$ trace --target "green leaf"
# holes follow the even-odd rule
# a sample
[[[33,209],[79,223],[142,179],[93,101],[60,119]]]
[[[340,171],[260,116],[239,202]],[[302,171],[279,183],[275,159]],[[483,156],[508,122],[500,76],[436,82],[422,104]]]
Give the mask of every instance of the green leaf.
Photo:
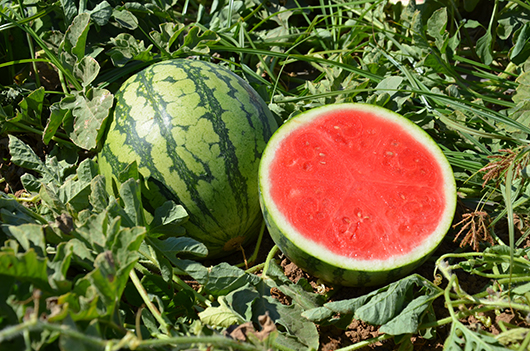
[[[120,228],[121,218],[119,217],[113,217],[108,211],[104,211],[99,214],[93,214],[87,218],[86,222],[76,228],[71,234],[76,237],[97,253],[101,253],[106,249],[110,249],[108,242],[110,239],[112,241],[116,233],[118,233]]]
[[[444,344],[444,350],[451,351],[506,351],[506,347],[498,342],[495,338],[484,333],[477,333],[470,330],[457,320],[454,320],[451,327],[451,330]]]
[[[254,275],[247,273],[241,269],[224,262],[212,267],[207,268],[200,264],[192,261],[180,260],[179,262],[175,262],[177,267],[191,276],[210,293],[216,296],[229,294],[228,293],[249,283],[256,285],[260,280],[260,278]]]
[[[444,41],[447,36],[445,32],[447,24],[447,8],[443,7],[435,11],[431,16],[427,22],[427,33],[435,39],[435,43],[439,50],[442,50]]]
[[[250,284],[246,284],[245,286],[238,288],[227,294],[225,298],[228,305],[230,305],[232,309],[245,319],[247,321],[251,321],[254,315],[257,323],[257,316],[262,315],[264,311],[268,311],[265,309],[259,310],[254,307],[256,301],[262,297],[254,286]],[[278,313],[271,312],[276,315]]]
[[[487,30],[485,34],[477,40],[476,49],[477,54],[481,59],[484,64],[490,65],[493,60],[492,42],[493,40],[492,36],[491,31]]]
[[[91,15],[90,16],[91,20],[99,26],[103,26],[107,24],[112,15],[113,9],[109,3],[105,0],[106,1],[100,2],[91,10],[87,12]]]
[[[117,176],[118,181],[120,184],[124,183],[130,179],[133,179],[137,181],[140,180],[140,174],[138,170],[137,162],[133,161],[124,168]]]
[[[42,136],[42,140],[47,146],[52,139],[65,118],[66,114],[71,113],[71,111],[61,108],[61,102],[54,102],[50,107],[50,114]]]
[[[102,175],[98,175],[92,179],[90,183],[90,190],[89,202],[93,207],[95,212],[102,212],[108,205],[108,194],[106,188],[105,177]]]
[[[170,237],[162,240],[152,237],[147,237],[145,241],[142,245],[141,252],[145,255],[149,255],[152,262],[156,264],[164,280],[168,282],[172,280],[173,272],[173,267],[171,264],[178,267],[182,260],[178,257],[196,257],[201,258],[207,256],[208,251],[205,245],[193,239],[186,237]]]
[[[511,50],[509,57],[512,62],[518,65],[526,61],[530,55],[530,23],[525,23],[521,28],[517,30],[515,34],[516,40],[515,44]]]
[[[26,251],[33,250],[38,256],[42,258],[46,257],[46,247],[42,225],[34,224],[21,224],[23,225],[16,226],[2,225],[3,231],[9,235],[17,240],[22,248]]]
[[[200,28],[197,26],[192,26],[189,30],[184,39],[183,43],[179,49],[173,55],[173,57],[177,57],[177,55],[181,55],[189,52],[205,54],[209,52],[209,46],[214,44],[220,40],[216,33],[210,30],[206,31],[199,36]]]
[[[119,67],[123,67],[128,62],[132,60],[137,60],[146,62],[152,60],[155,55],[150,52],[153,46],[152,44],[146,48],[144,44],[143,40],[138,40],[130,34],[126,33],[120,33],[119,35],[111,39],[111,43],[115,45],[108,53],[114,66]]]
[[[403,77],[395,76],[389,76],[391,77],[387,77],[377,84],[376,89],[377,94],[380,94],[387,93],[391,96],[395,95],[399,91],[399,87],[403,81],[404,79]]]
[[[419,324],[419,318],[429,306],[429,302],[441,294],[441,290],[424,278],[418,275],[411,275],[387,286],[386,288],[379,290],[377,294],[372,297],[369,302],[358,308],[355,312],[355,316],[369,324],[380,325],[389,333],[396,331],[394,335],[408,333],[417,333],[417,327]],[[416,285],[423,289],[425,295],[415,296],[413,289]]]
[[[48,263],[49,268],[54,272],[49,276],[50,284],[56,289],[65,293],[71,290],[73,283],[69,279],[67,275],[73,255],[74,246],[64,242],[63,242],[58,245],[56,249],[56,253],[53,257],[52,261]]]
[[[77,12],[77,7],[74,0],[60,0],[61,5],[63,9],[64,15],[66,19],[66,24],[70,24],[76,15],[78,11]]]
[[[59,188],[57,192],[58,196],[62,203],[70,205],[74,211],[79,212],[89,207],[89,198],[91,191],[91,184],[92,180],[97,174],[97,167],[94,161],[90,159],[87,159],[80,163],[76,172],[78,177],[73,177],[66,180]]]
[[[85,55],[86,43],[89,29],[90,25],[90,15],[87,13],[81,13],[75,17],[65,34],[63,45],[66,52],[75,56],[79,62]]]
[[[181,225],[187,221],[188,215],[185,209],[180,205],[175,204],[173,201],[167,201],[161,206],[156,208],[153,220],[149,226],[149,230],[150,234],[162,234],[170,236],[180,236],[185,234],[185,229]]]
[[[16,278],[19,281],[23,281],[30,282],[43,291],[53,292],[48,280],[47,262],[45,258],[41,257],[32,249],[31,249],[24,253],[16,253],[12,250],[3,248],[0,252],[0,276],[7,276]]]
[[[0,221],[4,224],[19,225],[25,223],[34,223],[47,224],[46,219],[41,216],[18,202],[15,198],[8,195],[0,191]]]
[[[530,72],[523,72],[516,80],[516,81],[519,85],[516,89],[516,93],[513,97],[513,101],[518,104],[525,103],[529,100],[530,100]]]
[[[49,186],[45,184],[41,184],[41,189],[40,187],[39,195],[44,204],[56,215],[59,215],[63,213],[67,213],[66,204],[61,201],[57,193],[57,187],[52,184]]]
[[[115,235],[111,231],[106,247],[110,246],[110,250],[106,250],[100,253],[96,258],[94,262],[94,270],[85,276],[96,289],[98,294],[105,305],[107,310],[106,315],[112,315],[117,307],[120,301],[122,293],[129,278],[129,273],[133,268],[139,257],[137,251],[145,235],[145,228],[138,227],[136,228],[125,228]]]
[[[353,317],[360,319],[369,324],[380,325],[382,330],[389,334],[396,335],[410,333],[418,333],[417,329],[425,313],[437,297],[441,295],[443,291],[421,276],[414,274],[360,297],[348,300],[329,302],[320,307],[303,312],[303,316],[314,322],[326,321],[331,324],[339,322],[343,325],[349,323]],[[340,314],[340,318],[335,318],[335,314]]]
[[[350,323],[356,310],[368,302],[373,295],[377,294],[377,290],[370,293],[356,298],[346,300],[334,301],[326,303],[321,307],[314,308],[303,312],[302,316],[315,323],[328,320],[328,322],[336,322],[343,318],[345,325]],[[340,314],[340,319],[333,318],[336,314]]]
[[[27,121],[32,124],[39,126],[41,125],[41,120],[40,122],[45,94],[44,86],[32,92],[22,100],[19,104],[20,110],[17,114],[17,121]]]
[[[216,327],[222,327],[227,328],[233,325],[237,324],[241,324],[245,323],[245,319],[228,306],[223,296],[220,296],[218,299],[219,306],[215,307],[208,307],[203,311],[199,313],[199,317],[202,322],[208,325]]]
[[[108,90],[99,88],[93,88],[88,90],[86,96],[76,92],[71,96],[63,98],[61,102],[61,108],[71,110],[73,117],[63,122],[66,131],[73,142],[78,146],[84,149],[89,150],[95,149],[104,131],[105,123],[109,115],[110,109],[112,106],[114,97]]]
[[[154,43],[159,47],[164,48],[168,53],[171,47],[177,39],[184,31],[187,27],[181,23],[173,24],[175,23],[161,23],[159,27],[160,32],[155,31],[151,31],[149,34]]]
[[[88,56],[85,56],[77,62],[74,67],[74,76],[81,81],[82,84],[85,88],[92,83],[99,73],[100,69],[99,63],[92,57]]]
[[[60,180],[55,173],[51,171],[29,146],[13,135],[9,135],[9,147],[11,155],[11,162],[19,166],[27,169],[36,171],[43,176],[43,182],[52,182],[55,184],[60,184]]]
[[[319,333],[314,323],[311,322],[301,317],[303,310],[301,306],[294,304],[287,306],[278,303],[277,308],[280,318],[277,323],[285,327],[287,334],[296,338],[296,340],[304,347],[298,349],[310,349],[317,350],[319,347]],[[269,301],[271,300],[278,301],[269,296]],[[276,340],[281,343],[280,338]]]
[[[433,300],[439,296],[440,292],[429,295],[421,295],[409,302],[403,310],[396,316],[381,326],[380,331],[387,334],[394,335],[409,334],[407,333],[413,334],[418,333],[418,328],[426,311],[431,307]]]
[[[249,283],[229,293],[225,298],[226,304],[231,311],[242,317],[247,321],[252,321],[258,324],[258,317],[267,313],[275,323],[282,325],[284,332],[281,332],[277,341],[282,345],[299,350],[318,349],[319,343],[319,334],[315,324],[301,317],[301,313],[304,311],[304,307],[300,305],[294,299],[290,306],[286,306],[282,304],[276,299],[270,296],[270,286],[261,281],[256,287]],[[268,283],[272,282],[269,278]],[[276,287],[275,283],[272,287]],[[291,283],[288,285],[295,285]]]
[[[140,187],[139,182],[131,178],[122,184],[119,191],[120,193],[120,199],[123,203],[123,207],[126,213],[128,218],[132,223],[133,226],[140,225],[142,226],[145,225],[144,210],[142,204],[141,195],[141,191]]]
[[[177,265],[178,258],[183,256],[187,257],[192,256],[199,258],[206,257],[208,253],[206,246],[194,239],[187,237],[170,237],[162,240],[154,238],[149,238],[147,243],[169,260],[169,261]]]
[[[134,14],[127,10],[120,10],[114,9],[112,15],[116,21],[117,25],[123,28],[130,30],[135,30],[138,26],[138,20]]]

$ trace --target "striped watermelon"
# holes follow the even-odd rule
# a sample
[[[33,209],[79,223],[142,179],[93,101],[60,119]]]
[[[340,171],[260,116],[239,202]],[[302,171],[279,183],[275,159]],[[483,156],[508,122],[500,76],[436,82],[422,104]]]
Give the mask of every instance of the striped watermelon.
[[[154,64],[128,79],[116,94],[116,105],[106,141],[98,157],[101,172],[107,177],[110,190],[111,180],[133,161],[137,162],[139,171],[145,181],[143,193],[145,210],[151,213],[168,199],[184,206],[190,216],[188,222],[184,225],[188,235],[204,243],[209,249],[209,257],[218,257],[237,249],[257,234],[262,221],[258,198],[257,177],[260,158],[267,142],[277,127],[277,123],[265,103],[249,84],[227,69],[208,62],[184,59],[175,59]]]
[[[427,133],[407,119],[384,108],[363,104],[336,104],[313,109],[296,116],[281,126],[269,141],[261,160],[259,175],[260,199],[268,229],[273,239],[287,257],[301,268],[322,279],[337,284],[355,286],[379,285],[403,277],[423,262],[436,248],[452,224],[456,203],[456,187],[451,167],[440,149]]]

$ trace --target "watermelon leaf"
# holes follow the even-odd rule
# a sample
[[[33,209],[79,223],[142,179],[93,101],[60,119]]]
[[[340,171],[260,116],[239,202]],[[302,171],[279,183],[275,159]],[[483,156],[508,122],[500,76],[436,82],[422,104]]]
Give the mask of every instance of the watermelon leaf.
[[[151,52],[153,45],[151,45],[146,48],[144,44],[143,40],[138,40],[128,33],[120,33],[115,38],[109,39],[114,46],[108,53],[114,66],[119,67],[123,67],[128,62],[132,60],[137,60],[146,62],[152,60],[154,56]]]
[[[47,183],[60,184],[60,180],[57,176],[56,173],[46,167],[45,163],[41,160],[29,146],[13,135],[9,135],[9,147],[11,155],[11,162],[19,166],[27,169],[36,171],[43,176],[43,183]]]
[[[123,208],[127,214],[127,219],[130,221],[127,226],[134,226],[138,225],[143,226],[145,225],[145,221],[141,198],[141,192],[139,184],[137,181],[132,178],[121,184],[120,191],[120,199],[123,204]]]
[[[286,335],[296,337],[296,341],[300,343],[310,350],[317,350],[319,345],[319,334],[316,325],[300,317],[303,310],[303,308],[295,303],[289,306],[282,305],[275,299],[271,297],[267,297],[268,300],[276,303],[276,308],[281,318],[276,322],[286,328]],[[283,333],[279,333],[277,340],[278,343],[283,344],[282,339]]]
[[[444,344],[444,350],[453,351],[497,351],[506,350],[505,346],[499,343],[497,339],[484,333],[480,333],[474,332],[462,324],[460,321],[454,320],[451,327],[451,330]]]
[[[205,31],[199,35],[200,29],[198,26],[192,26],[188,32],[185,36],[181,47],[177,51],[172,54],[172,57],[177,57],[191,53],[196,53],[207,54],[209,51],[209,46],[214,44],[220,40],[220,39],[216,33],[210,30]]]
[[[80,61],[75,64],[73,72],[76,78],[77,78],[81,81],[83,88],[89,86],[94,80],[98,76],[100,69],[99,63],[92,57],[88,56],[84,56]]]
[[[225,295],[243,286],[248,283],[257,284],[260,280],[260,278],[254,275],[247,273],[241,269],[224,262],[209,268],[204,267],[202,264],[192,261],[186,260],[181,260],[177,262],[177,267],[188,274],[195,279],[198,283],[202,285],[206,291],[215,296]]]
[[[29,282],[41,290],[49,292],[53,292],[48,280],[47,262],[45,258],[39,256],[35,250],[31,249],[23,253],[18,253],[15,248],[16,244],[10,246],[12,247],[4,246],[0,251],[0,271],[2,272],[2,276],[12,277],[18,279],[16,281]]]
[[[14,198],[0,191],[0,220],[3,224],[7,224],[16,225],[27,223],[35,223],[46,224],[47,220],[40,215],[33,211],[29,209],[20,203]]]
[[[68,135],[74,143],[81,148],[88,150],[95,149],[102,135],[104,127],[114,100],[114,96],[108,90],[99,88],[91,88],[86,91],[86,94],[82,94],[76,91],[73,95],[65,97],[61,101],[61,108],[73,111],[71,117],[63,120],[63,125]],[[66,117],[71,116],[67,113]]]
[[[282,326],[275,342],[281,345],[294,349],[318,349],[319,341],[319,335],[316,326],[311,322],[301,318],[301,314],[304,310],[304,306],[298,304],[294,299],[290,305],[284,305],[278,299],[271,297],[271,289],[276,288],[277,290],[277,285],[270,279],[266,279],[258,282],[258,284],[247,283],[246,285],[234,290],[227,295],[225,299],[226,303],[239,315],[243,317],[247,321],[251,321],[258,324],[259,316],[267,314],[275,324]],[[295,285],[291,281],[288,285]]]
[[[199,317],[203,323],[214,326],[227,328],[235,324],[241,324],[245,322],[244,318],[236,312],[229,306],[227,304],[224,296],[220,296],[218,299],[219,306],[215,306],[209,307],[203,311],[199,313]]]
[[[180,205],[175,204],[173,201],[167,201],[161,206],[156,208],[153,220],[149,225],[149,235],[158,234],[163,234],[173,236],[185,235],[185,231],[181,224],[188,220],[188,216],[186,210]]]
[[[90,15],[87,13],[81,13],[74,18],[70,26],[65,33],[64,40],[62,46],[64,52],[75,56],[73,63],[77,60],[81,60],[85,55],[86,42],[90,25]]]
[[[99,3],[91,10],[87,12],[91,15],[90,16],[91,20],[99,26],[104,26],[108,22],[112,15],[112,8],[110,4],[105,0],[105,1]]]
[[[96,212],[100,212],[104,210],[108,205],[108,198],[109,196],[106,190],[105,179],[104,175],[98,175],[92,179],[90,183],[90,187],[91,191],[89,197],[89,201],[92,206]]]
[[[378,293],[372,297],[369,302],[358,308],[355,312],[355,316],[369,324],[380,325],[390,334],[397,335],[405,333],[416,333],[420,321],[418,319],[428,307],[433,300],[441,295],[443,291],[424,278],[416,274],[414,274],[389,285],[385,288],[378,290]],[[416,286],[423,288],[417,293],[425,295],[414,296],[417,294],[412,290]],[[400,331],[395,334],[393,333],[394,329]]]
[[[327,303],[322,306],[306,311],[301,315],[314,322],[337,323],[348,325],[354,317],[372,325],[380,325],[382,332],[393,335],[418,332],[418,327],[433,301],[441,295],[444,291],[416,273],[358,298]],[[333,317],[340,313],[340,317]],[[419,287],[418,291],[414,290]]]
[[[178,257],[181,256],[189,257],[191,256],[201,258],[206,256],[208,252],[206,247],[201,243],[189,237],[170,237],[162,240],[151,237],[147,237],[146,244],[157,253],[161,254],[174,264],[178,264],[179,260]],[[151,235],[149,231],[149,235]]]
[[[12,121],[17,122],[29,123],[36,126],[41,127],[41,117],[45,95],[45,91],[43,87],[41,87],[33,91],[27,96],[19,103],[20,110],[17,115]]]
[[[130,11],[126,9],[114,9],[112,16],[113,16],[116,21],[116,24],[121,27],[131,30],[138,28],[138,20],[136,16]]]

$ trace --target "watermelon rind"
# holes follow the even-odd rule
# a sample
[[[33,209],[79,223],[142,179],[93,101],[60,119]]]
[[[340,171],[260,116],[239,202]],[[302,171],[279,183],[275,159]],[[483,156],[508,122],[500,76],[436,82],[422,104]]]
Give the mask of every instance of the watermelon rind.
[[[101,173],[106,176],[109,190],[116,188],[117,176],[135,161],[142,179],[142,196],[147,219],[166,201],[171,200],[183,206],[190,216],[184,225],[187,235],[205,244],[209,251],[208,258],[218,257],[228,254],[257,236],[263,220],[259,206],[257,182],[259,160],[268,140],[277,128],[277,123],[264,101],[247,82],[226,68],[209,62],[189,59],[175,59],[156,63],[129,78],[115,95],[116,101],[113,117],[105,142],[98,157]]]
[[[371,286],[384,284],[402,277],[411,272],[420,265],[436,250],[451,226],[456,206],[456,186],[452,169],[444,154],[434,140],[422,129],[411,121],[387,109],[373,105],[358,103],[347,103],[318,107],[304,112],[290,119],[277,130],[269,141],[261,159],[259,177],[260,202],[268,230],[273,240],[283,253],[300,268],[325,281],[346,286]],[[275,179],[269,179],[270,165],[283,140],[295,131],[323,115],[346,110],[350,112],[363,111],[396,123],[423,145],[437,161],[442,172],[445,206],[436,229],[419,245],[406,254],[398,254],[388,259],[359,259],[339,255],[302,235],[291,223],[278,207],[272,197],[270,189]]]

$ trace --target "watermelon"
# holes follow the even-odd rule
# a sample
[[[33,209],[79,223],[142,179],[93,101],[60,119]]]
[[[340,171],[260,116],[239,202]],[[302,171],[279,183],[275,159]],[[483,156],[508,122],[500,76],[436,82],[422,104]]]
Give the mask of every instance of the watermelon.
[[[451,167],[441,150],[425,131],[407,119],[389,110],[372,105],[351,103],[331,105],[315,108],[293,117],[280,127],[269,141],[261,159],[259,174],[260,201],[268,229],[274,241],[286,256],[299,267],[327,282],[350,286],[367,286],[384,284],[404,276],[421,264],[439,245],[452,223],[456,205],[456,186]]]
[[[148,217],[166,201],[171,200],[184,206],[190,218],[184,225],[187,235],[205,244],[209,251],[209,258],[217,257],[230,253],[256,236],[263,221],[260,208],[257,181],[260,158],[267,142],[278,126],[276,121],[264,101],[248,83],[229,70],[213,63],[188,59],[176,59],[156,63],[129,78],[115,95],[116,101],[113,117],[105,142],[98,157],[101,173],[106,176],[108,189],[116,189],[116,177],[132,163],[136,163],[143,180],[142,187],[143,204]]]

